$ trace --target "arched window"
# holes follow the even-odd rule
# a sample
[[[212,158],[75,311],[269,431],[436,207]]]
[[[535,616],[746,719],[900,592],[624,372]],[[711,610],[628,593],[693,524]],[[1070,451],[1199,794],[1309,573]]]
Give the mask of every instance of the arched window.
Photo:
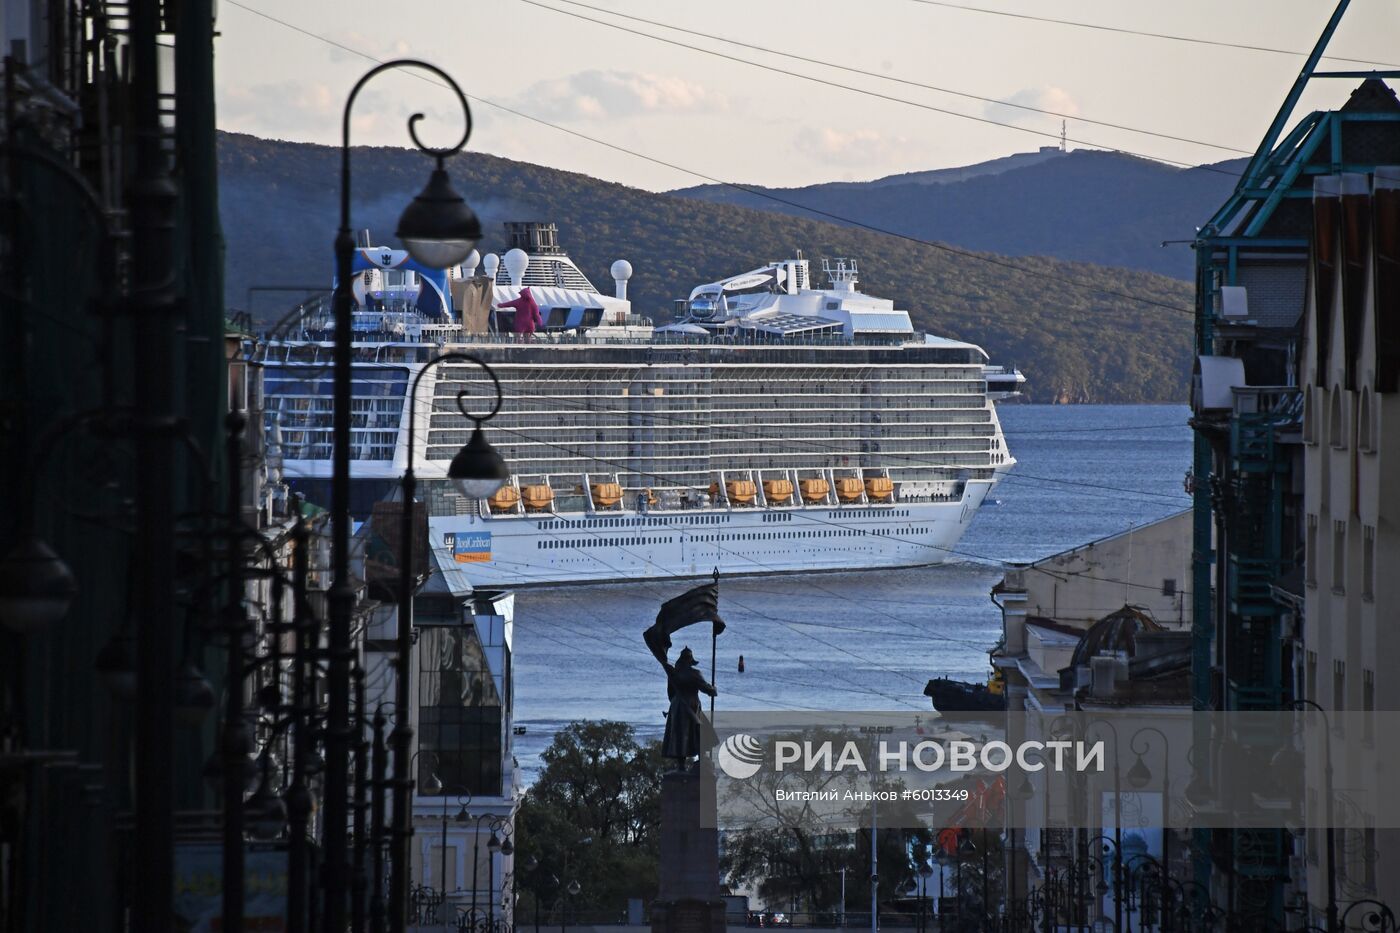
[[[1364,386],[1360,396],[1358,419],[1358,438],[1357,445],[1359,450],[1366,453],[1375,453],[1377,439],[1376,435],[1375,406],[1371,386]]]
[[[1328,421],[1328,433],[1330,445],[1336,449],[1346,449],[1348,442],[1348,428],[1346,414],[1346,401],[1345,394],[1338,385],[1334,385],[1331,394],[1331,402]]]
[[[1316,389],[1311,385],[1305,385],[1303,392],[1303,419],[1302,430],[1304,443],[1310,445],[1316,445],[1318,435],[1317,426]]]

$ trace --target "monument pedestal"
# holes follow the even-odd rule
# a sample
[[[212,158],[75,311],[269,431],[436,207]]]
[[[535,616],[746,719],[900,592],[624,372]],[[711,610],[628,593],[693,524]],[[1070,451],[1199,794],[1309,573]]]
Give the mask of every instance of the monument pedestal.
[[[720,894],[714,775],[708,762],[702,759],[698,771],[672,772],[663,776],[661,798],[659,890],[650,915],[652,933],[726,933],[725,904]]]

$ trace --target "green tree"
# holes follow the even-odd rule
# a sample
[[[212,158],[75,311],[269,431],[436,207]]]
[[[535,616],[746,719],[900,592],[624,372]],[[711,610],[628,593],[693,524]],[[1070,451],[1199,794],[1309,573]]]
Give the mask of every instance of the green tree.
[[[612,721],[574,721],[559,731],[542,757],[545,766],[524,797],[517,819],[516,868],[518,889],[523,895],[515,913],[520,923],[530,922],[537,910],[552,917],[567,901],[572,917],[611,919],[623,913],[629,898],[651,899],[656,895],[660,788],[664,765],[658,743],[640,744],[630,724]],[[578,895],[567,894],[571,881],[578,883]]]

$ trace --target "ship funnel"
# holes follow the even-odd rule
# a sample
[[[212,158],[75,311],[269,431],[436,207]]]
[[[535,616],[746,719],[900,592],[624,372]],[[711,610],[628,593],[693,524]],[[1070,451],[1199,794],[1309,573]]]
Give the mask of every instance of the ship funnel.
[[[499,257],[493,253],[488,253],[483,260],[483,272],[485,276],[495,281],[498,268],[500,261]]]
[[[510,279],[511,286],[518,289],[522,286],[524,274],[529,264],[528,254],[522,249],[516,248],[507,252],[504,257],[504,264]]]
[[[615,283],[615,295],[620,300],[627,300],[627,283],[633,272],[632,266],[628,261],[619,259],[613,263],[610,271]]]
[[[462,263],[461,269],[463,278],[470,279],[475,276],[481,258],[479,252],[473,249]]]

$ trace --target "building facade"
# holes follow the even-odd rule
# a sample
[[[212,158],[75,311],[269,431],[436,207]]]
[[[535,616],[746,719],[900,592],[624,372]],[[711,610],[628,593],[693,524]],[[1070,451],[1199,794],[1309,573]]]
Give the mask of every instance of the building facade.
[[[1294,674],[1303,698],[1333,712],[1333,731],[1361,728],[1362,736],[1346,736],[1345,748],[1362,759],[1349,764],[1370,775],[1377,772],[1375,712],[1400,709],[1400,686],[1389,677],[1400,657],[1392,629],[1400,617],[1400,508],[1400,239],[1400,166],[1315,178],[1313,204],[1315,220],[1299,373],[1304,400],[1303,430],[1306,548],[1303,649]],[[1400,891],[1400,832],[1377,827],[1375,817],[1338,794],[1339,824],[1333,852],[1328,853],[1321,828],[1306,831],[1304,850],[1309,908],[1316,919],[1326,916],[1328,859],[1335,858],[1335,896],[1344,903]],[[1307,796],[1313,816],[1320,817],[1326,788],[1320,747],[1307,752]]]

